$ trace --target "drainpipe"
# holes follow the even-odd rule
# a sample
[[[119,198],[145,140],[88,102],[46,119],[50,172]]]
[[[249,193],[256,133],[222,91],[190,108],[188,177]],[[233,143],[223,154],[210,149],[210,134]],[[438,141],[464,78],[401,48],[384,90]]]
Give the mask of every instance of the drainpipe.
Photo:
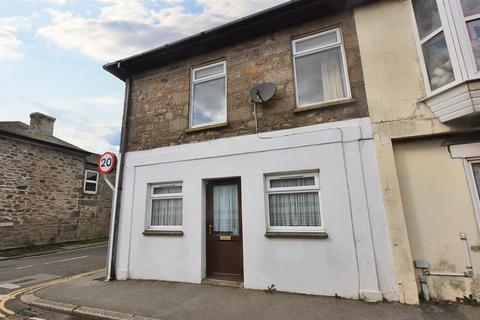
[[[117,179],[115,197],[114,210],[112,218],[109,249],[109,256],[107,268],[107,274],[106,279],[107,281],[116,279],[116,264],[117,252],[118,236],[119,218],[121,206],[121,201],[123,186],[123,175],[124,171],[125,155],[127,151],[128,126],[128,122],[130,111],[131,89],[131,79],[125,69],[122,67],[120,62],[117,62],[117,68],[126,76],[125,83],[125,89],[124,108],[122,120],[121,137],[119,152],[120,153],[119,166],[117,173]]]

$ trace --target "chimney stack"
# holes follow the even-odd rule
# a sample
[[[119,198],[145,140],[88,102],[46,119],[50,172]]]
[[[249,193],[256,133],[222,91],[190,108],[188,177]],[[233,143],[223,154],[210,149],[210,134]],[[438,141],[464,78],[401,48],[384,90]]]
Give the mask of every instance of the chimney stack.
[[[33,134],[45,136],[52,136],[53,134],[54,127],[54,123],[56,119],[50,116],[37,112],[30,114],[30,130]]]

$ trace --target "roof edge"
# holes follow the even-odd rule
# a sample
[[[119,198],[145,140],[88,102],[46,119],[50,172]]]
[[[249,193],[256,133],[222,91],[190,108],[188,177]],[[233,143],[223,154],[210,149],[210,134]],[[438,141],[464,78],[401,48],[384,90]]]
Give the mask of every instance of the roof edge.
[[[51,142],[37,139],[19,134],[14,133],[6,130],[2,130],[0,127],[0,135],[2,135],[15,138],[20,140],[24,140],[37,143],[38,144],[48,145],[49,146],[61,149],[65,149],[76,152],[86,154],[94,154],[96,153],[92,152],[82,149],[78,147],[71,147],[64,145],[58,144]]]
[[[284,18],[285,15],[297,13],[303,10],[307,12],[312,8],[324,5],[330,9],[334,8],[336,12],[345,10],[379,0],[291,0],[289,1],[272,7],[246,16],[202,32],[178,40],[153,49],[148,50],[138,54],[103,65],[103,69],[124,81],[127,79],[132,72],[128,70],[130,65],[135,64],[137,68],[142,65],[157,59],[162,55],[166,56],[179,49],[186,50],[200,45],[204,45],[207,41],[216,39],[217,43],[211,48],[219,48],[223,46],[222,41],[219,41],[219,37],[226,37],[229,33],[233,33],[253,23],[257,23]],[[319,12],[318,17],[324,16],[324,12]],[[155,63],[160,65],[165,64],[159,61]],[[177,58],[182,60],[182,57]]]

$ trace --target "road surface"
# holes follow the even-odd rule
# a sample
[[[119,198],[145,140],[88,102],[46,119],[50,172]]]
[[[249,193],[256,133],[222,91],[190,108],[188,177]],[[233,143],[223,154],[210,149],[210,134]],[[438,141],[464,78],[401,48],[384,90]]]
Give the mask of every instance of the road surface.
[[[107,245],[101,245],[95,247],[85,248],[69,251],[27,258],[23,258],[4,261],[0,261],[0,296],[24,288],[52,280],[96,270],[100,269],[105,267],[106,261]],[[10,316],[6,319],[48,319],[61,320],[74,319],[66,315],[50,313],[37,309],[33,309],[23,304],[18,299],[7,301],[6,307],[15,312],[15,316]]]

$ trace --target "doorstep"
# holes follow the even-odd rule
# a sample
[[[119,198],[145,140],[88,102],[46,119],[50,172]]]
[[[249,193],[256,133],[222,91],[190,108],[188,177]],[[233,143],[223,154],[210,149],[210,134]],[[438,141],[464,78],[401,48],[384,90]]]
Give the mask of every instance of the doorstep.
[[[222,279],[212,278],[206,278],[202,280],[201,284],[207,285],[220,286],[232,287],[239,288],[243,288],[243,282],[239,281],[226,280]]]

